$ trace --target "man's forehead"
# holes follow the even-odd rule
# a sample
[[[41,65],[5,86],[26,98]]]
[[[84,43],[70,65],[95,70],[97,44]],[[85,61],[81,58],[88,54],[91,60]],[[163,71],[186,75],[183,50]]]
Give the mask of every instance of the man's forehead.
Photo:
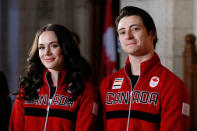
[[[134,16],[127,16],[122,18],[119,22],[117,30],[119,30],[123,28],[126,28],[134,26],[143,26],[143,23],[140,17],[135,15],[136,16],[132,15]]]

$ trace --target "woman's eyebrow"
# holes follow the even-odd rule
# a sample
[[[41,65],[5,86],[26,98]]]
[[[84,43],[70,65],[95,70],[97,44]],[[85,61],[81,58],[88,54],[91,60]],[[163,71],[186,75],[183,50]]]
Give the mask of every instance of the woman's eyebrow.
[[[38,43],[38,45],[42,45],[49,44],[58,43],[58,41],[52,41],[49,43]]]

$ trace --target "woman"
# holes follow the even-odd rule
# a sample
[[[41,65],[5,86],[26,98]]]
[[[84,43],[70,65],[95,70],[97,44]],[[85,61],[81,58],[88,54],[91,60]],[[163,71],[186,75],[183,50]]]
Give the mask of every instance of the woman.
[[[84,81],[81,71],[80,55],[79,50],[72,37],[72,35],[69,30],[64,27],[60,25],[54,24],[48,24],[41,28],[37,33],[29,55],[27,66],[24,74],[20,80],[19,90],[13,109],[10,120],[10,127],[9,127],[11,131],[50,131],[74,131],[72,130],[79,131],[77,130],[83,131],[94,130],[95,126],[96,118],[98,110],[97,99],[97,94],[95,89],[89,84]]]

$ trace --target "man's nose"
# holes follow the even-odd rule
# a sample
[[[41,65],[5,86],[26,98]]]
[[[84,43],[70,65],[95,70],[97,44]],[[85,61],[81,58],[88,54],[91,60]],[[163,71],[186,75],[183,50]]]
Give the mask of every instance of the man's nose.
[[[128,39],[129,39],[133,38],[133,34],[131,30],[129,29],[126,34],[127,38]]]

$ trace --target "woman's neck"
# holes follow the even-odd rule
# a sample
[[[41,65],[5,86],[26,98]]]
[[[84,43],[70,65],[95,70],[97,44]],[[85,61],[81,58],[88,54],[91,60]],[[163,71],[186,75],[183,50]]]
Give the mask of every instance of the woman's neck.
[[[51,73],[52,85],[53,86],[57,87],[55,86],[57,86],[58,76],[58,71],[57,70],[53,70],[49,69],[50,73]]]

